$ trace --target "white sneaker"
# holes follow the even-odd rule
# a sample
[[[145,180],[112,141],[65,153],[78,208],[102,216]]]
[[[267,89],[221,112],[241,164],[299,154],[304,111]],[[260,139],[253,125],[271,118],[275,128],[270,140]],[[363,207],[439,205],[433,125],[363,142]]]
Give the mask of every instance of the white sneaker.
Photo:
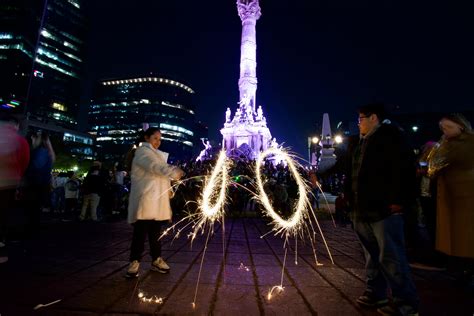
[[[130,263],[130,264],[126,274],[126,277],[130,278],[134,278],[138,277],[139,271],[140,262],[136,260],[135,260]]]
[[[162,273],[168,273],[170,269],[170,268],[166,262],[161,258],[163,257],[159,257],[152,263],[151,270],[156,271]]]

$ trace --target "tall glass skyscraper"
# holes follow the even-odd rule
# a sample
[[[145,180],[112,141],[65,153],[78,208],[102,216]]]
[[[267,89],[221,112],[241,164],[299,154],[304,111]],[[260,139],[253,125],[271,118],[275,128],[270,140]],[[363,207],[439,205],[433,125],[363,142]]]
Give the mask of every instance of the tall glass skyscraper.
[[[96,135],[97,153],[102,159],[120,161],[135,143],[140,131],[149,127],[158,127],[162,132],[162,142],[161,149],[170,153],[170,159],[189,159],[193,152],[193,147],[196,143],[196,136],[195,105],[194,100],[195,92],[187,85],[167,78],[159,77],[134,77],[100,81],[96,88],[95,96],[90,107],[89,116],[90,133]]]
[[[81,0],[5,0],[0,3],[0,70],[0,76],[2,83],[0,87],[0,111],[16,114],[25,114],[28,120],[65,127],[71,129],[76,129],[80,94],[80,82],[82,75],[83,61],[85,53],[84,42],[87,24],[83,13],[84,9]]]

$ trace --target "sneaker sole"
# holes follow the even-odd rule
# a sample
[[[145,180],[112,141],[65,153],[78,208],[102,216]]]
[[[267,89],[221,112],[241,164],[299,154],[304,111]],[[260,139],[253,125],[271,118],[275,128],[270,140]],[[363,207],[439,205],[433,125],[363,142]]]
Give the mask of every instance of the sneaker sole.
[[[369,303],[363,301],[357,300],[356,301],[360,306],[372,308],[377,308],[382,307],[388,304],[388,299],[384,299],[386,300],[381,300],[373,304],[369,304]]]
[[[171,270],[167,269],[168,270],[158,268],[158,267],[153,266],[152,265],[151,270],[157,272],[164,274],[170,273],[168,272]]]
[[[127,278],[131,278],[129,279],[134,278],[136,278],[140,275],[139,274],[138,272],[134,274],[130,273],[127,272],[125,276]]]

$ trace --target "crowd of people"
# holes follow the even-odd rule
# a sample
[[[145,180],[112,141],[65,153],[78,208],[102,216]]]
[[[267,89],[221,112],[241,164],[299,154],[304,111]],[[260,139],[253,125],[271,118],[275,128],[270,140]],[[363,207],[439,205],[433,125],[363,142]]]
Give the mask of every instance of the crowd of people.
[[[361,306],[378,309],[379,313],[386,315],[417,315],[419,301],[410,270],[409,259],[413,268],[442,268],[451,263],[460,273],[460,279],[472,286],[472,274],[474,265],[474,135],[470,124],[461,114],[449,114],[440,119],[440,128],[443,135],[438,142],[427,142],[416,155],[405,133],[394,123],[389,120],[383,105],[372,104],[359,108],[359,136],[350,138],[342,172],[322,175],[311,169],[300,167],[299,172],[307,181],[314,211],[320,208],[320,187],[338,196],[335,202],[335,215],[338,225],[343,226],[350,224],[360,241],[365,254],[367,280],[366,291],[356,300]],[[21,205],[26,215],[24,235],[25,244],[39,233],[41,214],[46,210],[65,221],[78,220],[99,221],[112,216],[127,218],[133,229],[128,277],[137,277],[145,241],[148,236],[153,270],[166,274],[171,269],[161,256],[160,231],[174,217],[195,212],[205,179],[215,164],[213,159],[181,162],[171,166],[168,162],[168,154],[159,150],[161,135],[159,129],[151,127],[142,133],[141,146],[129,153],[125,162],[115,163],[109,171],[98,161],[94,162],[85,177],[81,180],[73,170],[66,173],[52,172],[55,154],[46,132],[36,132],[24,138],[18,134],[18,122],[13,118],[4,118],[0,126],[0,197],[3,202],[0,211],[0,263],[7,262],[8,216],[10,210]],[[229,202],[226,211],[235,216],[245,216],[247,211],[258,215],[260,208],[250,192],[255,192],[255,161],[243,158],[233,160],[229,176],[233,179],[228,189]],[[268,161],[261,167],[265,180],[265,189],[277,211],[284,217],[289,217],[298,195],[296,181],[284,164]]]

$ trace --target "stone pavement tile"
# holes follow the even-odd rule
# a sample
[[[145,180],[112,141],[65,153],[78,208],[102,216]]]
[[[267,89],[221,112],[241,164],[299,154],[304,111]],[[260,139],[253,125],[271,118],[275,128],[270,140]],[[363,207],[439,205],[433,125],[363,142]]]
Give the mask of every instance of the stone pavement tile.
[[[33,307],[39,304],[46,304],[58,300],[62,300],[58,305],[62,305],[67,299],[90,286],[97,283],[97,279],[93,279],[77,278],[72,277],[70,278],[65,278],[61,279],[56,282],[49,284],[37,289],[36,295],[32,295],[24,298],[24,303],[21,305],[29,305]]]
[[[90,260],[83,260],[81,259],[70,261],[62,265],[56,266],[52,268],[49,272],[53,275],[59,275],[63,276],[70,275],[76,273],[76,272],[94,265],[98,263],[98,261],[93,258],[90,258]]]
[[[207,264],[209,265],[203,265],[199,281],[200,284],[215,284],[218,275],[221,267],[221,265],[213,265]],[[196,284],[198,278],[200,266],[198,262],[191,267],[191,268],[184,278],[182,282],[187,283]]]
[[[226,265],[235,265],[240,266],[241,263],[246,266],[250,266],[251,265],[250,261],[250,257],[248,253],[227,253],[226,260]]]
[[[194,261],[199,254],[199,252],[195,251],[181,251],[172,255],[171,257],[167,258],[165,257],[167,262],[170,263],[187,263],[189,264]]]
[[[144,297],[149,298],[156,297],[165,300],[175,286],[175,282],[163,282],[157,279],[155,275],[150,275],[142,279],[129,280],[131,287],[122,293],[122,296],[117,299],[112,306],[108,308],[108,313],[126,312],[135,313],[153,313],[162,304],[154,302],[143,302],[138,295],[142,292]]]
[[[124,261],[129,262],[130,252],[129,250],[123,251],[125,250],[121,250],[115,249],[114,250],[115,255],[107,260],[114,261]]]
[[[280,264],[277,258],[272,254],[252,254],[253,259],[255,266],[279,266]]]
[[[254,285],[253,274],[251,268],[246,266],[226,265],[224,270],[222,279],[222,283],[228,285]]]
[[[160,282],[177,282],[181,280],[186,272],[189,268],[191,264],[185,263],[174,263],[168,262],[170,268],[170,272],[165,274],[155,271],[150,271],[151,265],[142,265],[140,268],[143,274],[150,272],[154,279]]]
[[[338,255],[340,254],[335,255],[334,252],[332,257],[335,265],[345,268],[347,268],[357,266],[363,266],[359,261],[355,260],[355,259],[345,255]],[[330,261],[327,263],[332,264]]]
[[[10,308],[17,306],[21,307],[22,306],[27,309],[31,309],[41,301],[41,295],[45,294],[45,289],[51,284],[53,279],[48,276],[31,276],[23,278],[18,277],[13,280],[8,280],[5,282],[5,278],[1,278],[2,281],[0,289],[0,313]],[[16,315],[12,313],[11,315]]]
[[[223,244],[221,243],[212,243],[214,244],[209,244],[206,251],[208,253],[221,253],[222,255],[223,249]],[[202,247],[198,249],[203,249],[205,247]],[[230,246],[226,244],[225,247],[226,247]],[[197,249],[199,248],[195,248]]]
[[[474,315],[474,293],[454,285],[453,281],[438,281],[434,286],[432,282],[420,281],[415,283],[420,297],[420,304],[419,311],[420,315],[444,315],[448,316],[453,315],[463,315],[470,316]]]
[[[213,313],[215,315],[234,315],[238,316],[243,315],[260,315],[257,300],[257,294],[254,286],[247,285],[224,284],[219,287],[217,295],[217,299]]]
[[[345,271],[340,268],[332,266],[323,266],[316,270],[324,277],[334,286],[340,289],[353,288],[361,288],[365,289],[365,282],[357,278],[349,273]]]
[[[270,300],[268,295],[271,289],[272,288],[268,286],[260,287],[260,294],[262,299],[265,315],[310,315],[310,311],[297,291],[293,286],[284,286],[284,291],[274,290]]]
[[[359,268],[345,268],[349,271],[355,275],[360,278],[360,279],[365,281],[366,277],[366,272],[365,268],[361,268],[363,267]]]
[[[194,299],[196,288],[194,284],[186,283],[181,283],[172,294],[158,310],[158,314],[163,315],[208,315],[208,311],[211,304],[215,286],[207,284],[199,284],[198,291],[194,309],[192,304]]]
[[[259,286],[268,286],[272,287],[273,286],[280,285],[282,272],[282,268],[275,266],[256,266],[255,268]],[[283,280],[283,285],[289,285],[290,283],[285,273],[284,275]]]
[[[252,243],[251,248],[252,255],[253,254],[273,254],[273,252],[271,248],[266,244],[258,243],[260,244],[253,245]]]
[[[87,260],[91,258],[93,258],[99,261],[112,257],[118,253],[122,252],[125,250],[121,250],[117,251],[116,249],[101,248],[87,249],[83,248],[81,249],[77,249],[75,252],[75,258],[79,260]]]
[[[245,254],[249,253],[248,249],[247,244],[241,243],[236,243],[234,244],[230,244],[227,248],[227,252],[230,253],[245,253]]]
[[[83,277],[88,278],[100,278],[105,276],[118,269],[123,269],[124,267],[124,262],[122,261],[105,261],[99,263],[84,270],[74,274],[75,277],[79,278]],[[126,262],[125,265],[127,264]]]
[[[211,265],[218,264],[222,264],[222,263],[224,259],[224,254],[222,250],[220,251],[222,252],[208,252],[206,251],[204,258],[204,264],[213,264]],[[198,260],[200,263],[202,254],[201,254]]]
[[[326,281],[315,271],[310,267],[304,263],[305,268],[296,268],[288,267],[286,268],[288,272],[298,287],[330,287],[330,284]],[[300,265],[303,266],[303,264]]]
[[[325,255],[321,255],[323,254],[316,252],[318,263],[323,265],[325,267],[329,266],[333,266],[333,264],[330,259],[330,258]],[[309,263],[314,264],[315,264],[315,258],[313,254],[309,254],[311,255],[301,255],[302,258]]]
[[[337,315],[356,315],[361,313],[369,315],[377,315],[376,310],[368,313],[355,306],[355,302],[350,302],[342,296],[338,291],[333,288],[323,287],[316,287],[307,286],[299,288],[317,314],[322,316],[326,315],[330,316]]]
[[[134,284],[130,283],[125,280],[106,280],[94,284],[75,294],[74,296],[65,298],[61,302],[57,304],[57,308],[73,310],[82,310],[105,311],[109,305],[124,295],[124,293],[132,292],[134,288]]]

